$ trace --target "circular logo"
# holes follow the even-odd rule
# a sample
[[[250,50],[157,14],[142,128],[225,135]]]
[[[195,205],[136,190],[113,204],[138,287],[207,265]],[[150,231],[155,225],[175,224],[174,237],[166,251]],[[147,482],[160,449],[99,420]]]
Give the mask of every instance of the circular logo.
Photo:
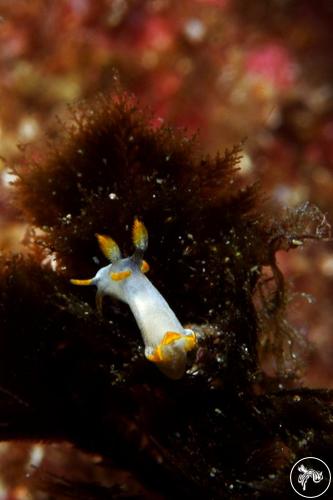
[[[302,497],[307,498],[317,498],[324,494],[328,489],[331,483],[331,473],[329,468],[323,460],[315,457],[305,457],[294,464],[290,473],[290,483],[295,492]]]

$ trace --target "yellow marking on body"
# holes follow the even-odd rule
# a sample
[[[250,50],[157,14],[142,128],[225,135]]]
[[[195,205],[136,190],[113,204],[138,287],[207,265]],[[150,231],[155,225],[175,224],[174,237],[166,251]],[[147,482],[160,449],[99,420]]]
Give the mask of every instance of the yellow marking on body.
[[[132,234],[134,246],[139,249],[143,251],[145,251],[147,247],[148,241],[148,233],[146,228],[142,222],[135,218],[134,221]]]
[[[174,341],[179,339],[183,337],[183,334],[182,334],[175,332],[168,331],[164,336],[162,341],[162,345],[167,345],[173,343]]]
[[[94,280],[90,279],[83,279],[85,280],[79,279],[70,279],[70,281],[73,285],[84,286],[88,286],[93,284],[92,281]]]
[[[161,350],[161,345],[158,345],[153,353],[147,356],[146,356],[148,360],[155,363],[160,363],[162,360],[163,362],[163,356]]]
[[[104,235],[96,234],[97,239],[101,250],[107,259],[108,258],[110,261],[114,262],[120,259],[121,257],[121,253],[119,247],[115,241],[110,237]]]
[[[111,279],[115,281],[121,281],[131,276],[132,272],[129,270],[125,271],[119,272],[111,272],[110,275]]]
[[[150,267],[148,263],[144,260],[143,260],[141,264],[140,269],[142,273],[147,273],[150,269]]]
[[[197,344],[197,340],[194,332],[188,335],[182,334],[175,332],[170,331],[165,334],[161,343],[157,345],[153,353],[146,356],[148,360],[158,364],[161,363],[170,361],[170,353],[164,352],[164,347],[171,344],[176,341],[180,339],[184,340],[184,347],[185,353],[195,348]]]
[[[155,354],[148,354],[150,355],[146,355],[146,359],[152,362],[156,362],[155,359]]]

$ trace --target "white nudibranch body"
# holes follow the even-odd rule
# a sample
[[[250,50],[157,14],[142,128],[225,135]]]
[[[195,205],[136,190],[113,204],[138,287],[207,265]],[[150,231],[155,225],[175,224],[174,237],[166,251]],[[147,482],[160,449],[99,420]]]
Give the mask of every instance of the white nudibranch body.
[[[103,295],[108,295],[116,298],[128,304],[135,318],[142,335],[145,347],[145,355],[147,359],[155,363],[164,374],[173,379],[178,379],[182,377],[186,369],[187,353],[196,346],[196,336],[192,330],[184,329],[176,316],[164,298],[144,274],[149,270],[149,266],[143,259],[143,254],[148,244],[148,236],[146,227],[135,218],[133,229],[133,240],[135,248],[134,254],[130,257],[122,259],[118,245],[109,237],[97,235],[100,246],[105,255],[112,263],[100,269],[94,278],[87,280],[70,280],[75,285],[95,285],[97,289],[96,299],[97,307],[101,312]]]

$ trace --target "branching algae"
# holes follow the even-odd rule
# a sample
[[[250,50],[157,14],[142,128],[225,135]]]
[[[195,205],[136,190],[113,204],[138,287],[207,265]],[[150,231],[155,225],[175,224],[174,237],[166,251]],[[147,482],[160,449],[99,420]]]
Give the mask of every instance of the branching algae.
[[[71,497],[86,500],[93,498],[177,498],[206,499],[290,498],[289,472],[297,457],[315,455],[333,464],[333,392],[299,387],[292,355],[302,364],[297,332],[289,328],[285,311],[291,294],[276,260],[276,252],[290,250],[305,240],[326,238],[330,228],[320,211],[307,204],[286,212],[262,202],[262,195],[257,185],[245,187],[236,172],[240,156],[239,146],[216,156],[204,156],[196,141],[165,125],[153,127],[146,112],[139,109],[135,100],[120,91],[74,107],[70,123],[63,126],[59,137],[25,152],[25,160],[15,171],[19,179],[13,187],[16,207],[21,207],[23,218],[36,231],[31,236],[31,257],[0,256],[0,439],[63,441],[102,457],[107,469],[107,481],[102,485],[99,463],[92,461],[88,480],[82,489],[69,477]],[[148,226],[152,285],[145,276],[148,266],[143,259],[148,237],[143,224],[137,221],[133,230],[135,254],[122,259],[119,247],[108,237],[98,236],[99,245],[110,262],[102,268],[92,234],[106,234],[110,227],[125,255],[127,226],[135,213]],[[184,373],[187,350],[199,343],[191,373],[174,383],[138,355],[140,342],[130,307],[141,330],[147,355],[168,377],[177,378]],[[127,303],[105,304],[105,314],[97,319],[90,287],[73,287],[69,282],[70,277],[96,277],[82,283],[96,285],[98,309],[107,294]],[[192,324],[197,336],[185,331],[161,295],[177,306],[177,313],[184,325]],[[42,488],[47,497],[62,498],[52,474],[50,483]],[[55,270],[47,266],[45,257],[55,256]],[[132,476],[140,484],[140,491],[128,478]],[[270,376],[262,369],[270,362]],[[120,485],[117,493],[108,485]]]
[[[144,273],[149,270],[149,266],[143,259],[143,255],[148,245],[148,233],[143,223],[135,219],[133,227],[133,242],[136,250],[131,257],[122,258],[120,250],[117,244],[112,238],[101,235],[97,235],[100,248],[105,255],[112,263],[100,269],[94,278],[85,280],[71,279],[72,284],[79,285],[95,285],[97,289],[96,299],[97,309],[101,314],[103,295],[110,295],[128,304],[134,316],[141,331],[145,346],[145,355],[147,359],[155,363],[165,375],[173,379],[180,379],[185,372],[187,352],[193,349],[196,344],[196,337],[192,330],[184,329],[164,298],[146,277]]]

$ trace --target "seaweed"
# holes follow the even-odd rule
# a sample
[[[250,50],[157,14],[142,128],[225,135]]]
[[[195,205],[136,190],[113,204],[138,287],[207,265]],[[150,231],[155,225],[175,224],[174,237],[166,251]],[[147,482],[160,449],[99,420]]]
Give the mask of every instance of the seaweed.
[[[196,498],[285,498],[290,491],[289,470],[298,457],[315,454],[326,460],[332,459],[332,392],[302,387],[298,377],[305,342],[287,322],[286,312],[291,294],[276,260],[276,253],[299,247],[308,239],[326,239],[331,231],[323,214],[310,203],[285,211],[271,205],[257,185],[245,186],[236,172],[242,154],[240,145],[214,157],[203,155],[196,138],[164,125],[156,126],[148,110],[141,110],[133,97],[119,90],[73,106],[69,123],[62,123],[57,137],[50,138],[42,145],[24,148],[24,159],[16,169],[15,204],[31,228],[28,244],[29,256],[1,255],[0,300],[0,401],[1,415],[0,438],[4,440],[23,439],[50,442],[68,442],[85,451],[99,454],[107,461],[110,477],[116,477],[119,468],[129,472],[142,487],[140,498],[176,498],[186,495]],[[143,219],[150,235],[149,253],[150,277],[183,322],[198,333],[199,347],[185,376],[177,382],[169,380],[145,359],[138,329],[126,305],[107,300],[103,318],[97,316],[92,289],[76,289],[69,284],[70,277],[93,275],[103,262],[93,234],[110,233],[128,253],[129,233],[134,215]],[[59,498],[129,498],[137,496],[127,483],[126,495],[118,483],[111,487],[50,476],[36,485]],[[269,375],[264,365],[273,367]]]

